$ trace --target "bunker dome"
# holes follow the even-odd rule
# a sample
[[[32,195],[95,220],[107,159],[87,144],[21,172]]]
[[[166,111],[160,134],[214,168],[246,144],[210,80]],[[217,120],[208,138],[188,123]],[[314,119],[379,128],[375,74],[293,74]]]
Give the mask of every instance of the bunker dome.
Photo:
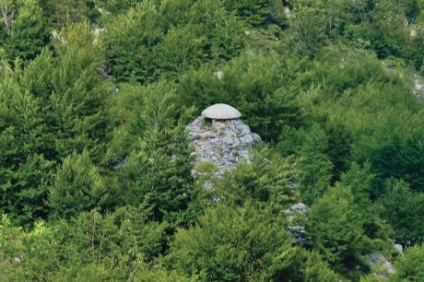
[[[215,104],[207,108],[203,111],[201,115],[204,117],[211,119],[217,120],[221,120],[236,119],[241,117],[241,113],[236,109],[233,107],[229,105],[220,103],[221,104]]]

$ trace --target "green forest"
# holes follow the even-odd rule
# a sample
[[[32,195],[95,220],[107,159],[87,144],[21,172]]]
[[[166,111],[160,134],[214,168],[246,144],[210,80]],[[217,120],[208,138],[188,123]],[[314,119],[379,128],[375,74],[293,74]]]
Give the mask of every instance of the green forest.
[[[345,281],[424,281],[424,0],[0,0],[0,281],[176,281]],[[251,150],[251,161],[245,161],[219,179],[193,175],[194,153],[185,129],[205,108],[216,103],[226,103],[238,109],[245,123],[264,140]],[[299,202],[310,207],[305,215],[296,219],[304,229],[304,240],[296,241],[290,229],[293,223],[285,211]],[[370,254],[379,254],[393,265],[393,272],[370,262]],[[213,183],[213,189],[204,189],[205,178]],[[403,252],[396,249],[395,244],[403,245]]]

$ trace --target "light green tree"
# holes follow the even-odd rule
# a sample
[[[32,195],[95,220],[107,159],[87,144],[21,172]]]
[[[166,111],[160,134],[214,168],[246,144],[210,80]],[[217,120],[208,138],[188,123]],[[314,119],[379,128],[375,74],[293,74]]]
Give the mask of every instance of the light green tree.
[[[412,247],[407,249],[404,254],[400,259],[395,265],[396,272],[395,272],[389,277],[389,281],[393,282],[398,281],[420,281],[424,279],[424,245],[416,245]]]
[[[223,204],[219,204],[206,210],[204,215],[199,218],[198,224],[188,229],[178,229],[174,240],[171,245],[169,254],[165,258],[167,267],[174,269],[189,276],[197,275],[201,281],[274,281],[284,270],[284,262],[289,260],[291,256],[291,239],[282,226],[265,210],[257,210],[254,205],[247,203],[244,207],[236,208]]]
[[[291,158],[283,158],[268,148],[263,148],[256,151],[252,151],[249,162],[242,162],[233,170],[225,174],[222,180],[218,181],[214,184],[215,188],[212,192],[213,198],[217,199],[232,206],[242,206],[247,202],[253,202],[263,208],[267,208],[271,210],[276,214],[280,214],[291,205],[297,202],[299,197],[297,172],[293,163],[295,161]]]
[[[50,216],[57,218],[63,218],[68,219],[83,212],[91,211],[93,209],[98,209],[102,211],[111,210],[120,202],[120,193],[116,179],[109,177],[102,176],[98,168],[93,164],[87,151],[85,151],[80,155],[74,153],[63,160],[63,163],[56,173],[52,184],[49,188],[48,203],[50,210]]]

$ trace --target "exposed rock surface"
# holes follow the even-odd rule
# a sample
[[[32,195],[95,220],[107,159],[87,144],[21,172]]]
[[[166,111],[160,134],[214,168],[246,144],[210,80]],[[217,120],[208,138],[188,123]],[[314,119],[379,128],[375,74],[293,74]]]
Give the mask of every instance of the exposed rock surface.
[[[400,253],[403,254],[403,246],[399,244],[394,244],[394,248]]]
[[[261,140],[260,136],[251,132],[249,127],[243,123],[242,119],[219,120],[205,121],[205,117],[201,116],[196,119],[187,127],[188,135],[195,147],[196,159],[196,163],[208,162],[213,163],[216,167],[215,177],[221,178],[225,171],[230,170],[236,166],[242,160],[249,160],[248,150],[253,147],[253,145]]]
[[[371,253],[373,254],[369,254],[370,261],[373,271],[374,275],[381,279],[382,281],[386,281],[386,277],[390,274],[391,274],[395,271],[393,265],[380,253]]]
[[[413,93],[417,98],[420,101],[424,101],[424,81],[419,76],[415,75],[413,81]]]
[[[286,210],[284,212],[287,216],[289,223],[287,230],[292,234],[294,243],[297,244],[302,244],[307,243],[307,237],[305,232],[304,223],[307,213],[309,209],[305,204],[301,203],[297,203]]]

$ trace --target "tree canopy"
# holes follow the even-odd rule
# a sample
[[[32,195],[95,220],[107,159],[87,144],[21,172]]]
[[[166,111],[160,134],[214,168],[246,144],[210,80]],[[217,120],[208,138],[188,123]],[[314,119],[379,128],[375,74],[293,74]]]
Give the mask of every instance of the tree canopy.
[[[0,0],[0,281],[380,281],[369,254],[380,254],[393,264],[395,272],[381,279],[385,281],[422,281],[423,277],[424,209],[424,4],[423,0],[318,0],[244,0],[240,1],[200,0]],[[227,103],[238,109],[245,124],[262,137],[262,143],[250,149],[249,158],[219,177],[196,174],[195,152],[187,133],[187,126],[207,107],[216,103]],[[307,205],[301,213],[291,210],[300,201]],[[404,255],[395,250],[393,244],[403,244]],[[209,171],[213,169],[206,163],[202,169]]]

